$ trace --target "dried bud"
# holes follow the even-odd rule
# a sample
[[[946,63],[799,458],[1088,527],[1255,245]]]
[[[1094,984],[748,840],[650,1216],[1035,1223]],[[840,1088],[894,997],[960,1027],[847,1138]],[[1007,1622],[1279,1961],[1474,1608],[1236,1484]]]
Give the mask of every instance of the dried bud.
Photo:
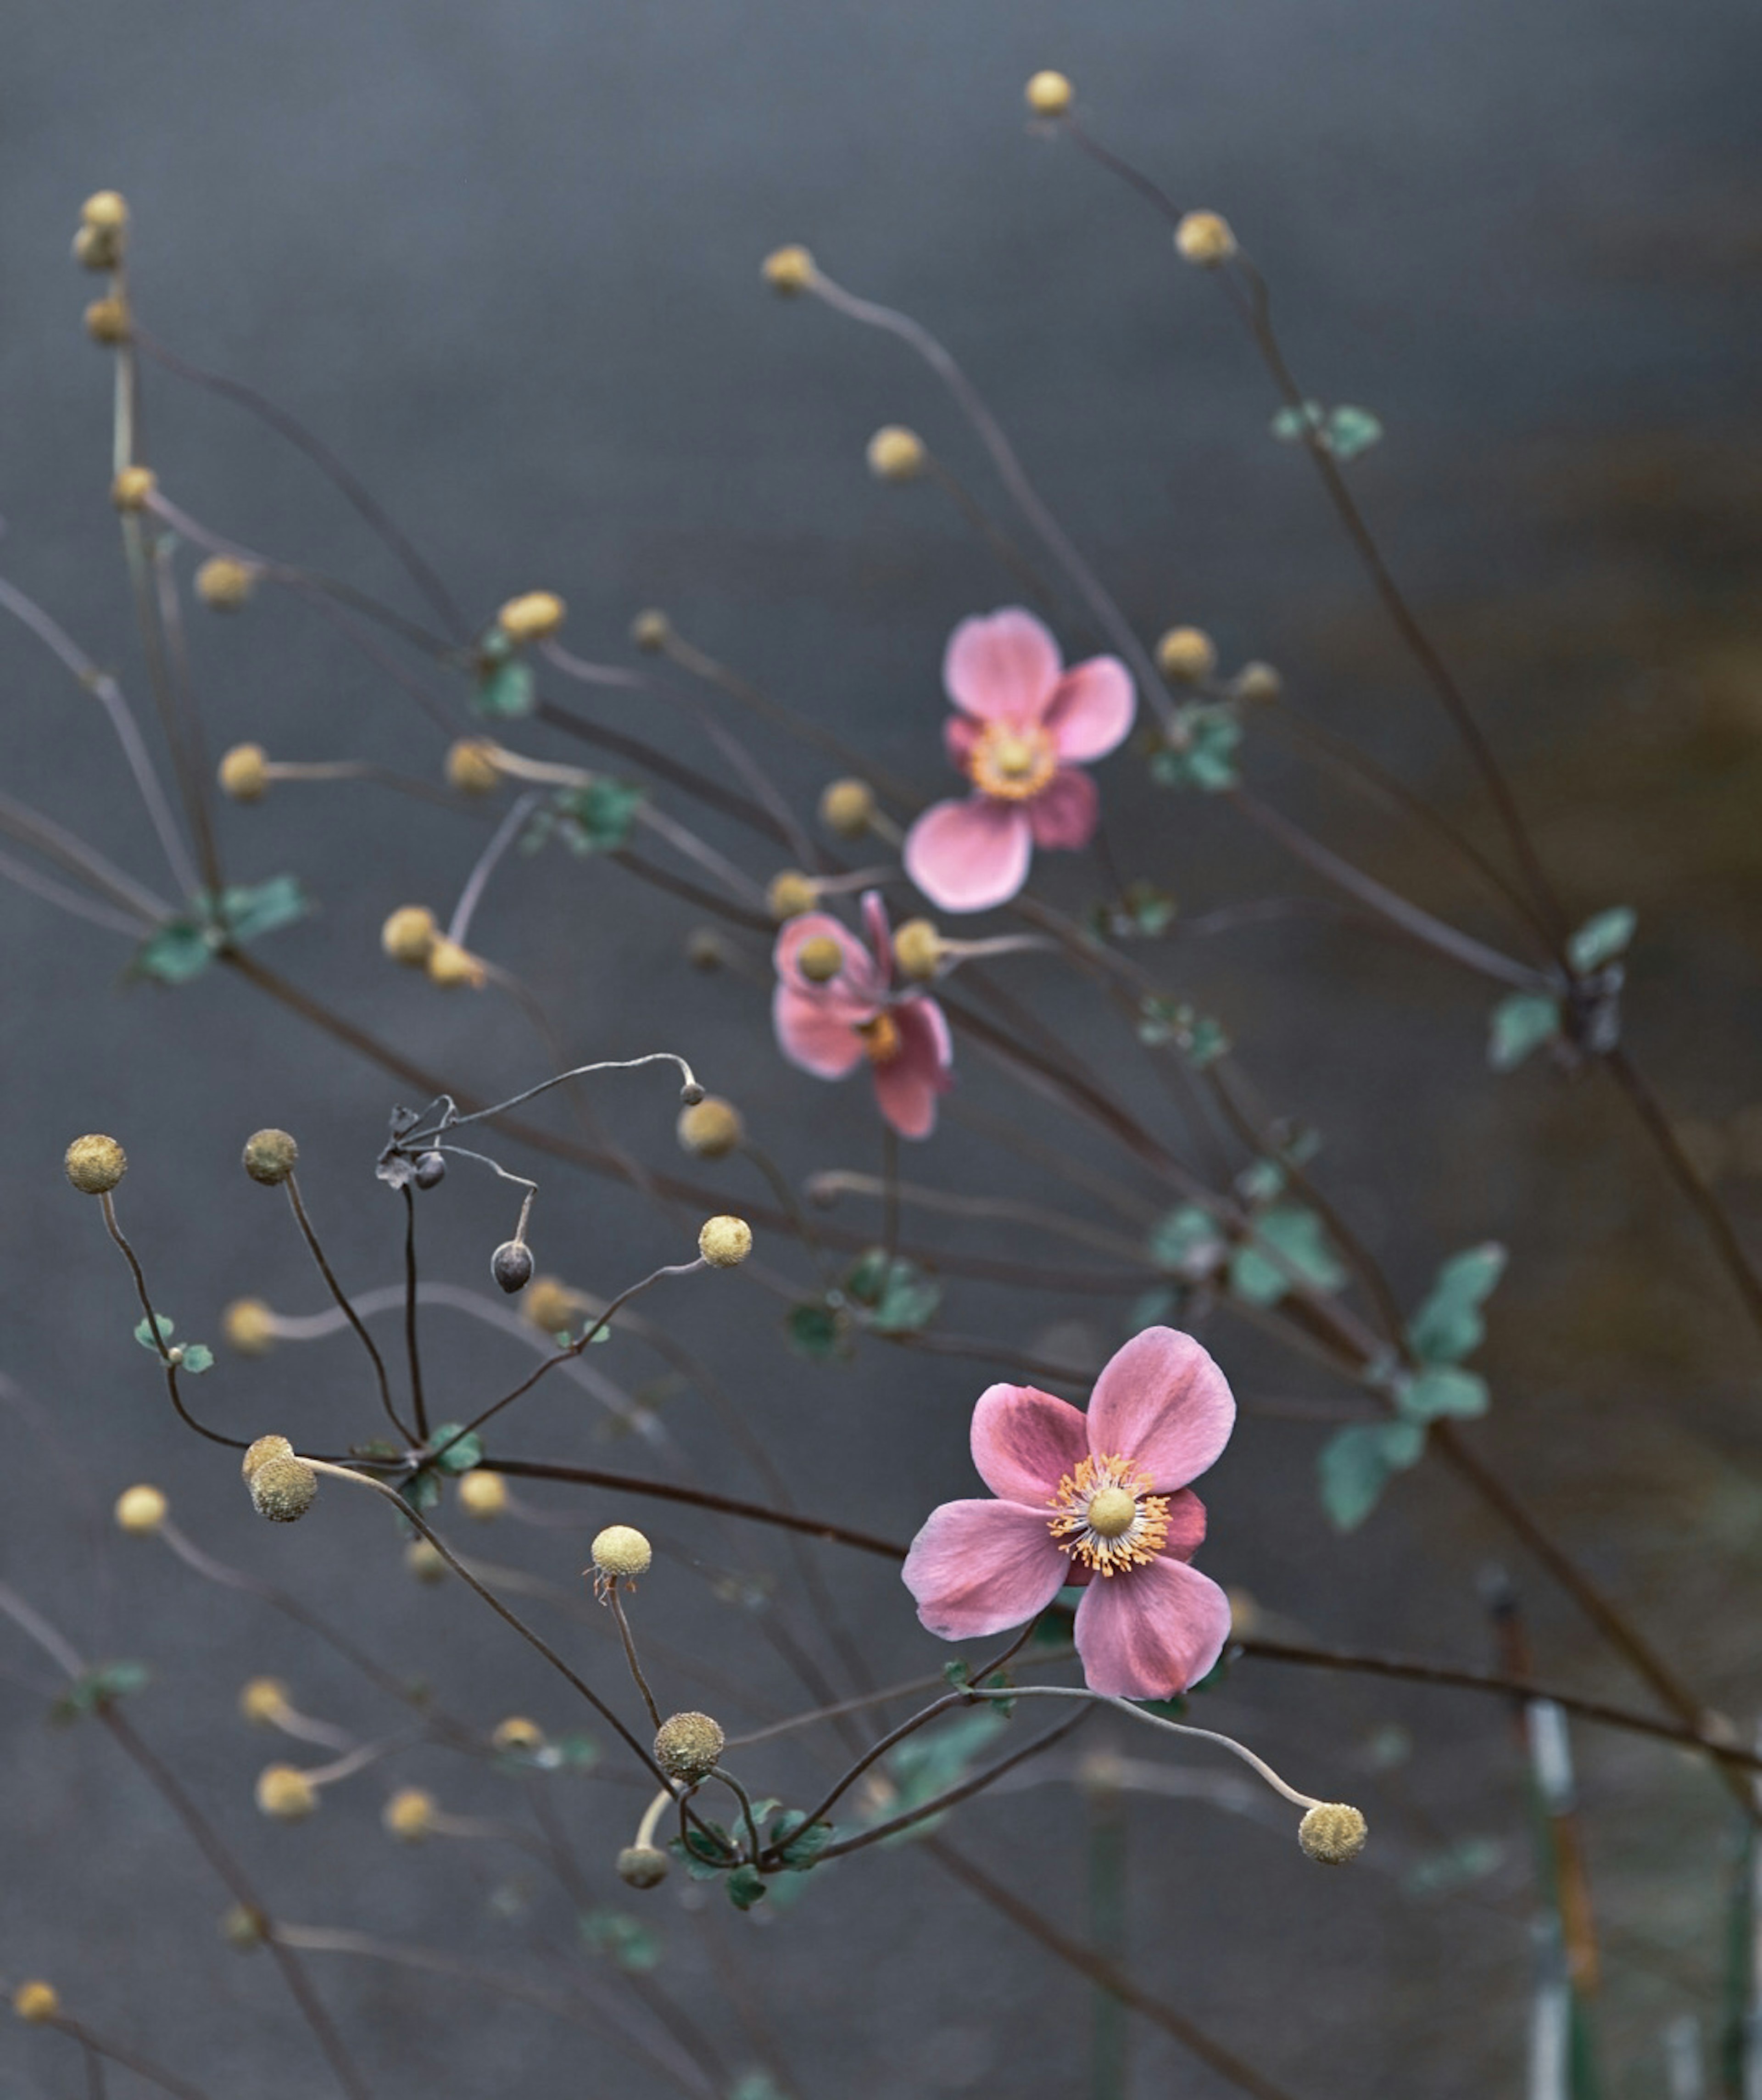
[[[1170,629],[1161,637],[1156,646],[1156,664],[1166,678],[1182,683],[1198,683],[1212,676],[1217,664],[1217,650],[1210,637],[1202,630],[1191,625]]]
[[[906,426],[887,426],[876,430],[869,440],[865,452],[868,466],[874,477],[886,482],[901,483],[914,479],[923,474],[926,462],[926,449],[920,438]]]
[[[388,956],[405,967],[424,968],[438,938],[438,927],[432,911],[420,906],[406,906],[391,912],[381,929],[381,947]]]
[[[222,1314],[222,1331],[226,1342],[241,1354],[258,1357],[267,1353],[272,1348],[275,1337],[275,1316],[264,1301],[252,1298],[236,1299],[227,1305]]]
[[[238,1703],[240,1715],[253,1726],[265,1727],[275,1725],[290,1708],[287,1686],[281,1681],[267,1676],[251,1679],[240,1690]]]
[[[76,1139],[66,1149],[64,1168],[73,1187],[82,1193],[98,1196],[114,1189],[126,1172],[127,1159],[122,1147],[113,1138],[100,1134],[89,1134]]]
[[[1176,248],[1183,259],[1201,267],[1216,267],[1236,254],[1236,240],[1227,223],[1218,214],[1208,211],[1196,211],[1187,214],[1178,224],[1174,237]]]
[[[675,1127],[679,1145],[690,1155],[713,1160],[726,1157],[739,1148],[744,1136],[743,1119],[733,1104],[718,1096],[708,1096],[681,1112]]]
[[[767,905],[773,919],[780,924],[816,909],[819,893],[813,879],[800,870],[786,869],[777,873],[767,888]]]
[[[504,1292],[513,1295],[524,1289],[532,1276],[534,1264],[529,1248],[522,1242],[510,1241],[498,1246],[492,1256],[491,1272],[495,1281]]]
[[[496,1726],[491,1736],[491,1746],[498,1751],[505,1754],[530,1753],[541,1747],[544,1740],[543,1731],[535,1723],[522,1716],[515,1715],[506,1718]]]
[[[12,2004],[15,2014],[26,2023],[40,2024],[54,2020],[59,2012],[59,1995],[53,1985],[42,1979],[30,1979],[21,1983],[13,1992]]]
[[[423,1153],[417,1158],[412,1174],[417,1188],[429,1191],[440,1185],[447,1174],[447,1161],[444,1154],[438,1150],[431,1149]]]
[[[700,1712],[687,1711],[673,1714],[661,1725],[654,1740],[654,1754],[658,1763],[670,1779],[693,1785],[708,1777],[717,1764],[725,1745],[725,1732],[712,1718]]]
[[[449,784],[460,792],[477,796],[490,794],[499,786],[501,778],[490,755],[493,747],[482,739],[466,739],[455,742],[446,754],[445,773]]]
[[[814,263],[808,249],[800,245],[789,245],[774,250],[764,258],[762,267],[763,279],[778,293],[792,297],[809,287],[814,275]]]
[[[553,593],[541,590],[528,593],[509,600],[502,606],[497,615],[497,624],[511,642],[520,644],[547,638],[558,631],[565,620],[566,609],[564,602]]]
[[[892,934],[894,960],[903,976],[917,982],[930,982],[939,973],[945,945],[934,923],[926,917],[918,917],[904,922]]]
[[[665,1879],[669,1870],[667,1855],[652,1846],[625,1847],[617,1855],[616,1871],[620,1879],[632,1888],[646,1889],[656,1886]]]
[[[652,1548],[645,1535],[629,1525],[614,1524],[600,1530],[592,1542],[591,1557],[594,1568],[601,1576],[614,1579],[632,1579],[647,1571],[652,1563]]]
[[[196,571],[194,581],[197,597],[213,611],[229,612],[240,610],[249,599],[255,587],[257,572],[250,565],[233,558],[216,555],[204,562]]]
[[[822,792],[819,805],[819,816],[823,825],[837,836],[854,840],[867,832],[876,811],[875,797],[869,783],[859,779],[846,778],[831,781]]]
[[[425,956],[426,972],[431,982],[444,988],[456,988],[463,986],[480,990],[487,980],[487,968],[482,961],[460,944],[445,935],[436,934]]]
[[[1299,1828],[1299,1843],[1307,1856],[1324,1864],[1337,1865],[1349,1863],[1362,1851],[1368,1837],[1366,1818],[1357,1808],[1344,1803],[1329,1803],[1311,1807],[1302,1817]]]
[[[630,633],[632,644],[645,653],[658,653],[664,648],[671,635],[671,624],[667,615],[660,610],[650,608],[640,612],[632,621]]]
[[[1284,690],[1283,677],[1274,666],[1262,661],[1252,660],[1242,666],[1231,682],[1231,696],[1245,705],[1266,704],[1279,699]]]
[[[223,756],[217,772],[222,790],[231,799],[253,803],[263,796],[269,783],[267,753],[261,744],[247,742],[231,748]]]
[[[311,1507],[318,1489],[318,1476],[311,1467],[295,1456],[269,1456],[247,1476],[248,1491],[257,1513],[271,1522],[290,1523],[301,1520]]]
[[[112,294],[90,302],[85,309],[83,319],[86,332],[92,339],[108,346],[128,342],[131,333],[130,314],[126,301],[120,296]]]
[[[119,1497],[114,1507],[114,1519],[120,1529],[133,1536],[150,1536],[159,1529],[169,1512],[169,1504],[164,1493],[150,1484],[139,1484],[128,1489]]]
[[[1066,76],[1054,70],[1043,70],[1034,74],[1028,82],[1024,92],[1028,106],[1036,116],[1052,118],[1067,113],[1073,99],[1073,84]]]
[[[255,1803],[261,1813],[275,1820],[291,1822],[300,1820],[313,1813],[319,1805],[319,1792],[303,1772],[288,1764],[271,1764],[258,1775],[254,1790]]]
[[[407,1570],[414,1578],[425,1584],[432,1584],[444,1579],[451,1571],[446,1558],[430,1540],[419,1538],[409,1544],[405,1550],[404,1560]]]
[[[241,1157],[245,1172],[253,1180],[262,1185],[280,1185],[293,1171],[299,1150],[291,1134],[274,1127],[258,1130],[247,1140]]]
[[[438,1804],[432,1795],[421,1788],[409,1787],[398,1790],[387,1801],[382,1812],[382,1824],[387,1833],[403,1842],[417,1842],[432,1834]]]
[[[238,1952],[249,1952],[264,1943],[269,1936],[269,1921],[262,1912],[251,1905],[240,1904],[231,1907],[221,1919],[220,1932],[227,1944]]]
[[[730,1268],[744,1261],[751,1252],[753,1242],[752,1229],[744,1220],[727,1214],[707,1220],[698,1235],[699,1254],[712,1266]]]
[[[553,1335],[567,1330],[584,1308],[584,1300],[556,1277],[541,1276],[530,1285],[522,1309],[527,1318],[542,1332]]]
[[[811,984],[825,985],[838,976],[844,965],[844,952],[839,943],[830,936],[816,936],[802,943],[796,951],[795,960],[798,970]]]
[[[156,488],[156,477],[150,469],[138,465],[123,468],[113,479],[111,492],[114,508],[124,514],[138,514],[144,509]]]
[[[474,1467],[460,1476],[456,1487],[460,1507],[473,1519],[488,1522],[504,1514],[508,1506],[508,1489],[500,1474]]]

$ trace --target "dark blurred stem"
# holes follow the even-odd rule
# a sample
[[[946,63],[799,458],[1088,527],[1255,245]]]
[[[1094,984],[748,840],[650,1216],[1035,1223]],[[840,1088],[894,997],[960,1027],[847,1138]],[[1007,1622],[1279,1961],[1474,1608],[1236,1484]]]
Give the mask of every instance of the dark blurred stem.
[[[161,1330],[159,1318],[152,1304],[142,1266],[120,1225],[112,1195],[106,1190],[99,1198],[108,1232],[128,1262],[152,1343],[160,1357],[174,1409],[187,1426],[207,1440],[235,1449],[246,1449],[244,1442],[208,1428],[189,1414],[182,1397],[178,1379],[178,1365]]]
[[[1026,557],[990,516],[955,474],[934,454],[926,453],[925,464],[927,473],[954,503],[969,527],[1042,610],[1050,614],[1055,609],[1054,593]]]
[[[289,1172],[284,1184],[292,1210],[309,1251],[334,1301],[368,1352],[372,1362],[384,1412],[407,1445],[421,1441],[400,1419],[391,1393],[389,1378],[382,1356],[337,1279],[323,1251],[302,1201],[295,1173]]]
[[[107,2058],[137,2077],[178,2100],[209,2100],[204,2089],[180,2078],[148,2059],[99,2035],[85,2023],[65,2014],[59,2014],[49,2023],[80,2045],[83,2054],[88,2100],[104,2100],[106,2088],[103,2065]]]
[[[418,1441],[425,1445],[429,1436],[419,1351],[418,1327],[418,1268],[416,1249],[416,1220],[414,1193],[407,1183],[402,1190],[407,1212],[405,1243],[405,1332],[413,1414]]]

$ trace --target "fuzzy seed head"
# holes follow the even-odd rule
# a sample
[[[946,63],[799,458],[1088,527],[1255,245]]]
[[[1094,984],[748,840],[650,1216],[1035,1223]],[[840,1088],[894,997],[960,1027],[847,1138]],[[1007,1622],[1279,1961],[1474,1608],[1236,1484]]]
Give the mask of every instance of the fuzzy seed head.
[[[869,783],[857,778],[845,778],[831,782],[822,792],[819,806],[819,817],[825,827],[840,838],[854,840],[866,834],[875,814],[875,797]]]
[[[490,755],[492,747],[483,740],[466,739],[457,741],[450,747],[445,760],[445,774],[449,784],[460,792],[476,796],[487,795],[495,791],[502,779]]]
[[[1217,650],[1210,637],[1197,627],[1186,626],[1169,629],[1160,638],[1156,646],[1156,662],[1164,676],[1179,683],[1197,683],[1211,676],[1217,665]]]
[[[708,1096],[681,1111],[676,1123],[676,1134],[681,1149],[695,1157],[714,1160],[725,1158],[739,1148],[744,1136],[743,1119],[734,1105],[719,1096]]]
[[[876,430],[867,443],[865,457],[870,470],[875,478],[884,482],[905,483],[921,476],[926,464],[926,449],[919,436],[906,426],[887,426]]]
[[[1185,261],[1201,267],[1218,267],[1236,253],[1236,240],[1227,221],[1216,213],[1204,210],[1187,213],[1179,222],[1174,236],[1176,249]]]
[[[241,1474],[248,1482],[256,1469],[271,1458],[290,1458],[294,1455],[292,1445],[284,1436],[269,1435],[257,1438],[244,1452],[241,1462]]]
[[[139,465],[131,465],[123,469],[113,479],[111,492],[113,505],[120,513],[137,514],[144,509],[156,488],[156,477],[150,469]]]
[[[249,564],[229,557],[214,556],[204,562],[197,569],[194,580],[196,593],[202,602],[214,611],[228,612],[240,610],[251,597],[256,583],[256,571]]]
[[[262,798],[269,784],[268,759],[265,748],[257,743],[246,743],[232,747],[223,756],[218,770],[218,783],[228,797],[243,802],[253,802]]]
[[[271,1522],[290,1523],[301,1520],[311,1507],[318,1490],[318,1476],[312,1468],[295,1456],[270,1456],[247,1476],[248,1490],[257,1513]]]
[[[943,942],[933,921],[921,916],[904,922],[893,934],[894,960],[902,975],[916,982],[929,982],[937,975],[942,960]]]
[[[384,922],[381,935],[382,949],[390,959],[405,967],[424,968],[438,938],[438,926],[433,912],[425,907],[412,905],[395,909]]]
[[[126,299],[113,293],[91,302],[85,308],[83,320],[87,333],[94,341],[112,346],[129,341],[131,331],[130,311]]]
[[[1299,1827],[1299,1842],[1306,1856],[1326,1865],[1342,1865],[1352,1860],[1363,1851],[1368,1839],[1368,1824],[1360,1810],[1345,1803],[1329,1803],[1312,1807],[1304,1815]]]
[[[115,190],[105,190],[93,194],[81,205],[81,224],[90,228],[115,232],[124,231],[129,222],[129,213],[125,198]]]
[[[795,961],[802,976],[813,984],[826,984],[837,977],[844,966],[844,951],[838,942],[830,936],[819,936],[804,942],[796,952]]]
[[[417,1842],[432,1834],[438,1806],[434,1797],[424,1789],[410,1786],[396,1791],[387,1801],[382,1812],[382,1824],[388,1834],[403,1842]]]
[[[693,1785],[710,1776],[726,1746],[724,1730],[711,1717],[696,1710],[675,1714],[662,1724],[654,1740],[654,1755],[663,1772],[673,1780]]]
[[[540,590],[520,595],[503,604],[497,615],[497,624],[510,641],[518,645],[546,638],[557,633],[565,620],[566,610],[564,602],[553,593]]]
[[[15,2015],[26,2023],[42,2024],[55,2019],[59,2010],[59,1995],[53,1985],[42,1979],[30,1979],[21,1983],[13,1992],[12,2005]]]
[[[671,635],[671,624],[667,615],[660,610],[650,608],[640,612],[632,621],[630,633],[632,645],[645,653],[658,653],[664,648]]]
[[[522,1308],[528,1319],[543,1332],[553,1335],[568,1330],[584,1308],[583,1299],[560,1279],[552,1276],[540,1276],[528,1286]]]
[[[272,1348],[275,1339],[275,1316],[265,1302],[251,1297],[231,1301],[222,1312],[221,1324],[223,1338],[232,1348],[246,1356],[262,1356]]]
[[[64,1168],[73,1187],[82,1193],[98,1196],[114,1189],[127,1170],[126,1156],[121,1145],[111,1136],[94,1133],[78,1137],[66,1149]]]
[[[1037,116],[1050,118],[1067,113],[1073,99],[1073,88],[1069,78],[1055,70],[1042,70],[1034,74],[1027,83],[1024,93],[1029,108]]]
[[[800,245],[789,245],[773,251],[764,260],[761,271],[766,283],[782,296],[794,296],[808,289],[814,276],[814,263],[808,249]]]
[[[615,1524],[600,1531],[592,1542],[591,1556],[593,1566],[601,1575],[614,1579],[632,1579],[647,1571],[652,1563],[652,1548],[647,1538],[634,1527]]]
[[[297,1144],[289,1132],[271,1127],[257,1131],[245,1143],[241,1160],[248,1176],[262,1186],[280,1185],[293,1172],[298,1157]]]
[[[1284,684],[1281,675],[1273,665],[1257,660],[1244,664],[1231,683],[1233,698],[1247,705],[1268,704],[1280,698]]]
[[[523,1716],[513,1715],[506,1718],[495,1727],[491,1738],[492,1748],[501,1753],[530,1753],[541,1747],[544,1740],[544,1732],[535,1723]]]
[[[149,1537],[159,1529],[169,1512],[169,1503],[163,1492],[150,1484],[138,1484],[125,1490],[114,1506],[114,1517],[118,1527],[130,1536]]]
[[[434,1544],[427,1538],[417,1538],[405,1549],[404,1560],[406,1568],[415,1579],[425,1584],[433,1584],[443,1580],[451,1571],[445,1558]]]
[[[240,1692],[238,1704],[240,1714],[253,1727],[274,1726],[289,1709],[289,1688],[280,1680],[268,1677],[257,1677],[247,1682]]]
[[[290,1822],[300,1820],[313,1813],[319,1805],[319,1792],[303,1772],[288,1764],[271,1764],[258,1775],[254,1790],[255,1802],[260,1812],[274,1820]]]
[[[616,1870],[620,1879],[632,1888],[646,1889],[656,1886],[664,1880],[670,1868],[667,1854],[653,1846],[632,1846],[622,1849],[617,1856]]]
[[[480,1521],[493,1520],[504,1513],[508,1504],[508,1489],[500,1474],[475,1467],[462,1475],[457,1482],[459,1504],[467,1515]]]
[[[487,981],[487,969],[483,962],[460,943],[446,936],[436,934],[425,958],[427,974],[432,982],[445,989],[463,986],[480,990]]]
[[[770,881],[767,891],[767,905],[773,919],[780,924],[816,909],[818,900],[818,890],[812,878],[800,870],[787,869],[779,871]]]
[[[753,1242],[752,1229],[744,1220],[727,1214],[707,1220],[698,1235],[699,1254],[714,1267],[731,1268],[744,1261],[751,1252]]]

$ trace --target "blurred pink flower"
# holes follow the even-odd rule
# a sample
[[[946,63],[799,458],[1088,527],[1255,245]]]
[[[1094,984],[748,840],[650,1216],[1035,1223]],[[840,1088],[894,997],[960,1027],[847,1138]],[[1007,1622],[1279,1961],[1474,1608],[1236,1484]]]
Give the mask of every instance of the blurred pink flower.
[[[829,914],[808,913],[789,921],[777,939],[773,958],[778,979],[773,995],[773,1021],[780,1048],[792,1064],[824,1079],[843,1079],[866,1057],[871,1066],[879,1108],[885,1118],[902,1137],[925,1138],[935,1127],[937,1097],[951,1087],[952,1045],[945,1018],[936,1000],[914,990],[892,996],[893,951],[887,912],[879,893],[870,891],[861,899],[867,947]],[[835,975],[824,981],[811,980],[800,968],[801,951],[811,942],[833,942],[843,959]]]
[[[1089,1688],[1109,1696],[1161,1699],[1186,1690],[1214,1667],[1230,1634],[1230,1605],[1219,1586],[1187,1564],[1205,1535],[1205,1508],[1187,1485],[1219,1457],[1233,1427],[1236,1405],[1222,1373],[1192,1337],[1161,1326],[1142,1331],[1115,1355],[1098,1378],[1086,1413],[1033,1387],[993,1385],[978,1400],[970,1433],[974,1464],[997,1499],[957,1500],[935,1510],[914,1540],[902,1573],[926,1627],[946,1639],[985,1637],[1031,1620],[1068,1583],[1088,1586],[1075,1613],[1075,1639]]]
[[[1013,607],[962,621],[952,634],[945,655],[943,682],[958,712],[944,727],[948,753],[976,790],[967,800],[934,804],[914,822],[904,845],[905,866],[915,885],[939,907],[953,911],[979,911],[1006,902],[1026,880],[1033,848],[1078,849],[1089,843],[1099,818],[1099,798],[1094,783],[1076,762],[1098,759],[1114,749],[1130,731],[1135,711],[1135,692],[1125,667],[1114,656],[1098,656],[1064,670],[1056,642],[1043,624],[1025,609]]]

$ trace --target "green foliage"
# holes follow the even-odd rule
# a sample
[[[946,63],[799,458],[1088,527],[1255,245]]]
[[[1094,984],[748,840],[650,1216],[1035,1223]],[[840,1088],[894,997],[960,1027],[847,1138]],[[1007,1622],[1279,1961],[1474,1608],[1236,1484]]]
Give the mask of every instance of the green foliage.
[[[134,1661],[121,1661],[97,1665],[74,1681],[55,1701],[51,1710],[51,1718],[59,1723],[66,1723],[104,1710],[117,1700],[142,1689],[149,1680],[151,1673],[147,1665]]]
[[[1242,737],[1242,726],[1228,707],[1213,704],[1193,704],[1178,709],[1149,765],[1150,777],[1160,787],[1216,793],[1235,787],[1240,779],[1235,756]]]
[[[241,946],[300,920],[311,909],[311,902],[297,877],[289,875],[271,878],[255,886],[227,888],[222,891],[219,915],[235,944]]]
[[[429,1438],[429,1449],[440,1454],[433,1462],[442,1471],[452,1476],[467,1472],[482,1462],[483,1448],[480,1436],[475,1432],[460,1436],[463,1424],[450,1422],[435,1426]]]
[[[1275,1304],[1288,1293],[1292,1275],[1323,1293],[1338,1290],[1346,1280],[1346,1271],[1329,1247],[1322,1220],[1310,1208],[1294,1202],[1280,1202],[1260,1212],[1253,1222],[1255,1238],[1238,1246],[1230,1260],[1229,1286],[1235,1296],[1261,1307]]]
[[[535,681],[531,666],[518,656],[508,656],[482,664],[474,699],[474,709],[482,717],[494,720],[515,719],[531,715],[536,703]]]
[[[1450,1257],[1438,1269],[1432,1289],[1409,1324],[1408,1338],[1416,1355],[1426,1364],[1454,1364],[1471,1354],[1483,1340],[1485,1327],[1480,1308],[1500,1279],[1508,1258],[1504,1246],[1490,1241]]]
[[[579,1926],[584,1943],[595,1952],[608,1956],[620,1970],[636,1974],[655,1969],[662,1958],[662,1943],[657,1933],[644,1921],[612,1908],[600,1908],[582,1914]]]
[[[1183,1205],[1170,1212],[1151,1229],[1146,1245],[1151,1260],[1190,1281],[1210,1274],[1222,1261],[1227,1251],[1227,1239],[1209,1212],[1196,1205]]]
[[[1593,916],[1571,935],[1567,944],[1567,955],[1575,969],[1586,973],[1600,968],[1626,952],[1636,924],[1636,914],[1631,907],[1613,907]]]
[[[742,2074],[729,2089],[728,2100],[787,2100],[787,2097],[767,2072],[754,2069]]]
[[[795,1352],[812,1361],[826,1361],[849,1355],[849,1315],[822,1299],[804,1301],[793,1308],[786,1317],[785,1330],[789,1346]]]
[[[1472,1418],[1485,1414],[1490,1403],[1487,1382],[1477,1374],[1453,1366],[1431,1366],[1397,1386],[1396,1397],[1400,1413],[1407,1422],[1422,1424],[1443,1418]]]
[[[866,1326],[883,1335],[916,1332],[927,1326],[940,1302],[942,1286],[909,1260],[896,1257],[889,1262],[883,1250],[877,1248],[866,1252],[844,1277],[844,1289],[852,1301],[868,1309]]]
[[[1326,1514],[1338,1530],[1354,1531],[1372,1514],[1394,1475],[1415,1465],[1423,1452],[1426,1436],[1422,1425],[1405,1419],[1350,1425],[1337,1432],[1322,1449],[1319,1460],[1321,1498]]]
[[[548,807],[536,812],[522,834],[520,849],[529,854],[538,852],[553,835],[570,850],[579,855],[622,850],[628,843],[637,810],[645,796],[642,787],[607,776],[597,776],[585,786],[557,792]]]
[[[1327,410],[1318,402],[1308,399],[1300,409],[1288,406],[1280,410],[1270,425],[1271,434],[1282,443],[1299,443],[1313,435],[1313,441],[1344,464],[1377,443],[1383,435],[1381,423],[1370,411],[1345,404]]]
[[[200,1375],[212,1368],[214,1360],[212,1350],[206,1345],[198,1342],[183,1345],[172,1352],[178,1361],[178,1367],[191,1375]]]
[[[1168,930],[1178,915],[1178,906],[1174,894],[1143,880],[1130,881],[1117,900],[1099,902],[1090,907],[1090,928],[1098,938],[1155,938]]]
[[[137,1323],[133,1330],[134,1338],[140,1345],[156,1356],[160,1353],[159,1344],[154,1339],[154,1327],[156,1324],[160,1339],[169,1348],[174,1331],[174,1321],[167,1315],[157,1314],[152,1323],[145,1317]]]
[[[418,1514],[425,1514],[436,1507],[442,1499],[443,1485],[438,1473],[430,1467],[412,1474],[398,1485],[398,1494],[409,1508]]]
[[[811,1867],[837,1834],[835,1824],[823,1821],[805,1824],[800,1811],[779,1808],[773,1815],[764,1836],[767,1849],[774,1851],[789,1869],[799,1872]]]
[[[1150,995],[1141,1002],[1137,1031],[1140,1042],[1153,1048],[1172,1043],[1195,1070],[1204,1070],[1231,1049],[1231,1039],[1219,1021],[1199,1012],[1189,1004]]]
[[[1488,1061],[1492,1069],[1502,1074],[1517,1068],[1537,1048],[1559,1036],[1562,1022],[1559,1004],[1551,995],[1521,991],[1506,997],[1494,1008],[1490,1022]]]
[[[766,1881],[756,1868],[749,1864],[742,1864],[729,1873],[725,1886],[728,1898],[736,1908],[743,1912],[750,1910],[765,1898],[769,1891]]]
[[[253,886],[229,887],[222,892],[217,911],[207,892],[197,893],[192,911],[167,920],[138,948],[129,973],[174,986],[188,982],[203,972],[220,951],[230,946],[242,946],[303,916],[311,906],[297,877],[284,875]]]
[[[925,1729],[899,1745],[884,1762],[896,1789],[895,1798],[872,1817],[874,1821],[889,1821],[919,1807],[961,1783],[979,1753],[1009,1725],[1006,1718],[989,1701],[984,1706],[953,1715],[949,1720]],[[897,1843],[927,1834],[943,1820],[940,1815],[929,1817],[882,1842]]]
[[[698,1881],[711,1880],[730,1868],[738,1861],[739,1852],[725,1827],[708,1818],[700,1818],[698,1822],[688,1823],[683,1838],[675,1838],[669,1842],[668,1850],[683,1862],[690,1877]]]

